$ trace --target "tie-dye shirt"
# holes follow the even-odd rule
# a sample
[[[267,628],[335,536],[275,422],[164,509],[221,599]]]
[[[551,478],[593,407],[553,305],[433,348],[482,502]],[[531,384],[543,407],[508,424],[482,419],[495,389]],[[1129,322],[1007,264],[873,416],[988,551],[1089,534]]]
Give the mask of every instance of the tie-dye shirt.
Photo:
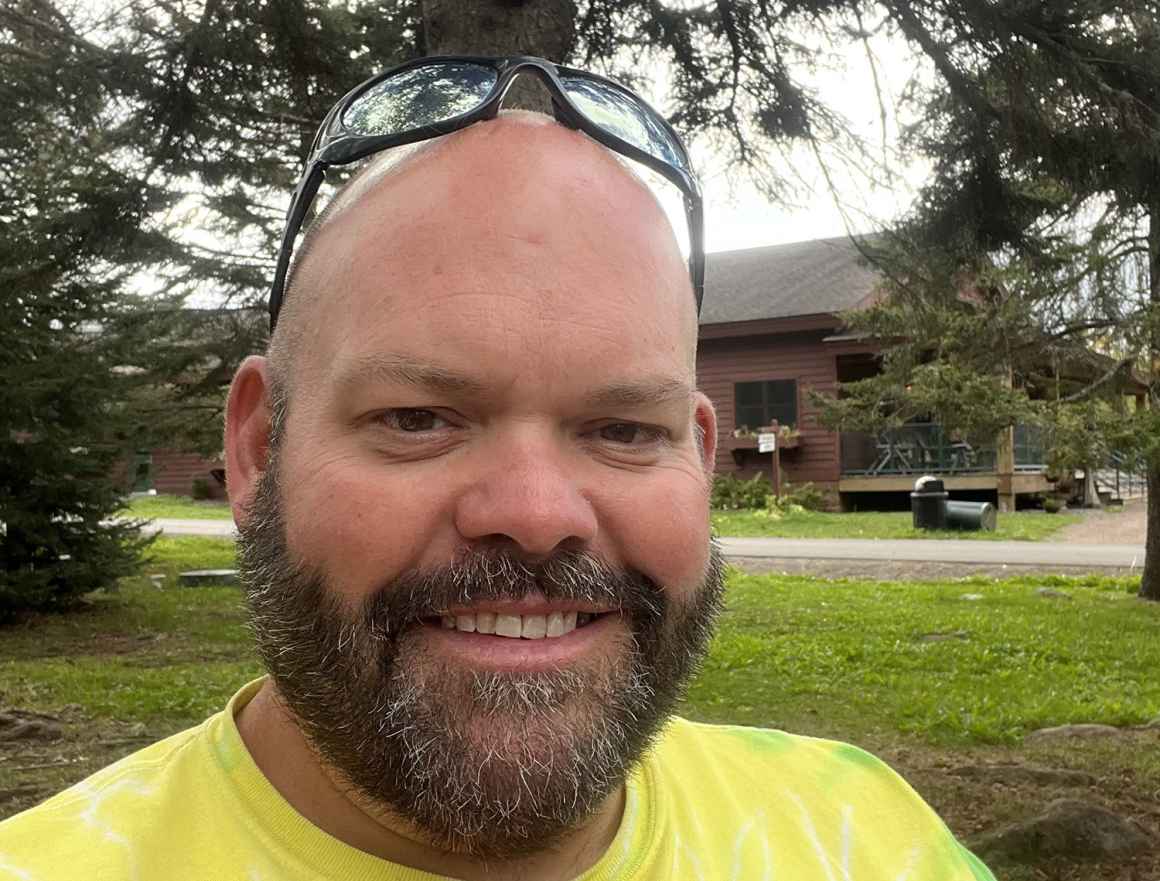
[[[790,879],[804,881],[995,881],[986,868],[963,848],[921,798],[891,770],[866,753],[846,745],[765,730],[704,725],[675,718],[627,781],[625,811],[615,840],[598,863],[581,876],[584,881],[658,881],[672,879]],[[234,721],[236,713],[260,688],[261,679],[239,690],[226,709],[198,726],[131,755],[33,809],[0,824],[0,879],[7,881],[207,881],[319,881],[436,881],[436,876],[381,860],[331,837],[295,811],[260,772],[245,747]]]

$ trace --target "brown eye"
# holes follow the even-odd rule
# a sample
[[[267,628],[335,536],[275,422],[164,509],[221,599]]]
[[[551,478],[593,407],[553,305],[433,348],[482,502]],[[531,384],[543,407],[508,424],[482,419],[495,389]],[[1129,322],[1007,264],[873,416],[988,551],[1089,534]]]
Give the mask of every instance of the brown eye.
[[[602,427],[600,433],[602,438],[616,443],[628,445],[640,439],[643,432],[642,427],[633,423],[616,423]]]
[[[437,429],[444,421],[431,410],[421,409],[396,409],[385,414],[384,421],[391,427],[402,432],[411,433],[427,432]]]

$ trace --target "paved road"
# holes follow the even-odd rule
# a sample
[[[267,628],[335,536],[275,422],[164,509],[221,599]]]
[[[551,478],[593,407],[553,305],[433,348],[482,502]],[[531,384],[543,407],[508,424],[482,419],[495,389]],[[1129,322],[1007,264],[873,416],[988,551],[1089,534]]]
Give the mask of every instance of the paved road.
[[[721,538],[721,544],[727,557],[832,560],[857,560],[891,562],[924,562],[1061,567],[1119,568],[1141,568],[1144,561],[1144,547],[1132,545],[1050,544],[1046,543],[958,540],[781,539],[777,538]],[[159,519],[154,521],[154,527],[168,534],[232,537],[237,533],[231,520]]]
[[[236,537],[237,532],[234,522],[229,520],[159,518],[151,521],[150,525],[146,527],[146,531],[155,532],[161,532],[172,535],[183,535],[221,537]]]
[[[1060,567],[1123,568],[1141,568],[1145,559],[1144,546],[1122,545],[1050,544],[1030,542],[958,540],[777,539],[773,538],[722,538],[720,542],[727,557],[794,559],[856,560],[888,562],[923,562]]]

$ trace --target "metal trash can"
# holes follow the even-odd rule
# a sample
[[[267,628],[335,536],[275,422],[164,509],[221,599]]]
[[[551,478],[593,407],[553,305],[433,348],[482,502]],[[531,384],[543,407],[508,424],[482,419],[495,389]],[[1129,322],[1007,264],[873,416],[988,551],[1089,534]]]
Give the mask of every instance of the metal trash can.
[[[947,500],[949,493],[945,490],[943,481],[933,476],[928,475],[918,478],[910,495],[914,529],[947,529]]]
[[[946,525],[949,529],[995,531],[997,524],[997,513],[995,505],[986,502],[948,501],[946,505]]]

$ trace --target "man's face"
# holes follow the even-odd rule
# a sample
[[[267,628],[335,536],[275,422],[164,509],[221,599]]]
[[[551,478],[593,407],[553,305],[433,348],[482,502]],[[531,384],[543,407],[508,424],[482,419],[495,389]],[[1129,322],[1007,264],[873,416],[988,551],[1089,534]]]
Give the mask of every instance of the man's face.
[[[303,271],[298,294],[319,297],[292,364],[290,403],[268,467],[242,501],[243,561],[259,644],[281,695],[323,757],[364,796],[395,813],[446,848],[495,857],[540,848],[601,806],[660,724],[704,647],[720,592],[720,567],[709,546],[706,457],[696,431],[716,432],[710,406],[693,391],[694,322],[685,268],[655,202],[593,143],[553,125],[503,119],[467,130],[434,155],[380,182],[330,222]]]

